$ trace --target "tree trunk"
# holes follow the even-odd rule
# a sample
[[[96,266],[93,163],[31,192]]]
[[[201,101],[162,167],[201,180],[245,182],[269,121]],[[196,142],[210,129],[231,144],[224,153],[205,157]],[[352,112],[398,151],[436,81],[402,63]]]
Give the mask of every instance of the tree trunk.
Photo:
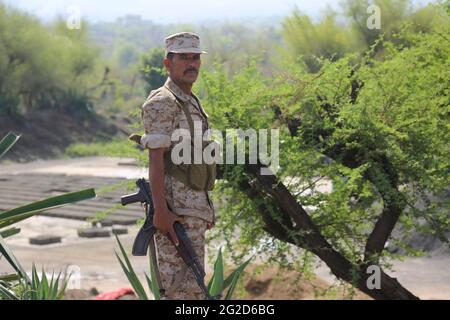
[[[380,269],[380,289],[370,289],[367,281],[372,274],[366,272],[370,264],[355,265],[334,249],[322,235],[307,213],[296,200],[282,182],[277,181],[275,175],[259,175],[262,165],[257,165],[245,165],[245,171],[251,176],[256,177],[256,184],[251,185],[244,177],[239,184],[239,188],[251,199],[270,197],[270,201],[278,207],[281,219],[274,219],[264,205],[260,205],[258,209],[266,225],[265,230],[274,237],[280,240],[296,245],[313,253],[326,263],[336,277],[354,285],[363,292],[375,299],[397,299],[414,300],[418,298],[401,285],[396,279],[389,276]]]

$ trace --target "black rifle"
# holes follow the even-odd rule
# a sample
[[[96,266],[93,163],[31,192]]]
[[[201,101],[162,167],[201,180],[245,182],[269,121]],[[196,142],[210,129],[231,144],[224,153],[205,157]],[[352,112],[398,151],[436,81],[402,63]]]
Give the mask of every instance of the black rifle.
[[[139,231],[136,237],[133,245],[132,254],[134,256],[145,256],[147,253],[147,249],[156,230],[153,224],[154,209],[149,183],[144,180],[146,179],[141,178],[135,182],[139,189],[137,193],[126,195],[121,197],[121,202],[124,206],[131,203],[141,202],[146,204],[146,218],[144,224]],[[206,274],[200,262],[198,257],[193,248],[184,228],[181,223],[175,222],[173,226],[174,230],[179,241],[179,245],[175,246],[178,253],[186,264],[192,271],[199,286],[209,301],[215,299],[210,296],[204,282],[204,278]],[[172,243],[175,245],[172,239],[168,236]]]

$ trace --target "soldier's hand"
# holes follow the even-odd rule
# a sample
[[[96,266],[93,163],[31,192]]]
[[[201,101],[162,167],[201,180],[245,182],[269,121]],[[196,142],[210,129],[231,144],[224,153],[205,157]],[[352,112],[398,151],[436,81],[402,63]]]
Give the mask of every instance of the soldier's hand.
[[[138,144],[141,144],[141,140],[142,136],[135,133],[132,134],[127,138],[132,141],[133,141]]]
[[[176,221],[182,223],[183,219],[171,211],[167,208],[164,209],[156,210],[153,219],[153,223],[155,228],[159,230],[165,234],[167,233],[177,247],[179,245],[179,241],[174,230],[173,225]]]

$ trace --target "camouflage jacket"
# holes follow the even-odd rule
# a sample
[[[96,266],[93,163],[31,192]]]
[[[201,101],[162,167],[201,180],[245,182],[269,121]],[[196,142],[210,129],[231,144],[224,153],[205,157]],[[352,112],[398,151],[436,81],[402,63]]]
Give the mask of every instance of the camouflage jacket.
[[[183,92],[169,77],[166,82],[162,87],[152,91],[143,105],[141,114],[145,131],[145,135],[141,138],[141,144],[147,148],[151,149],[162,148],[171,148],[178,142],[171,140],[171,136],[174,130],[179,128],[189,130],[189,126],[185,114],[177,103],[174,94],[186,104],[186,101],[193,121],[201,121],[203,133],[209,127],[208,120],[208,116],[202,107],[198,99],[195,95],[191,96]],[[168,203],[172,206],[174,212],[181,215],[198,217],[213,223],[215,218],[214,207],[208,191],[197,191],[190,188],[174,178],[166,174],[165,177],[165,192]]]

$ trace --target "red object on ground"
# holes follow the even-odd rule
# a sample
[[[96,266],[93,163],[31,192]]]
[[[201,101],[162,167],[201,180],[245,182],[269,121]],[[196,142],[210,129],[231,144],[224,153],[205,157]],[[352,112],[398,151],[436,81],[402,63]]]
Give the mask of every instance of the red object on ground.
[[[94,300],[116,300],[123,296],[128,295],[134,295],[134,291],[132,289],[128,288],[122,288],[115,291],[107,292],[97,295]]]

